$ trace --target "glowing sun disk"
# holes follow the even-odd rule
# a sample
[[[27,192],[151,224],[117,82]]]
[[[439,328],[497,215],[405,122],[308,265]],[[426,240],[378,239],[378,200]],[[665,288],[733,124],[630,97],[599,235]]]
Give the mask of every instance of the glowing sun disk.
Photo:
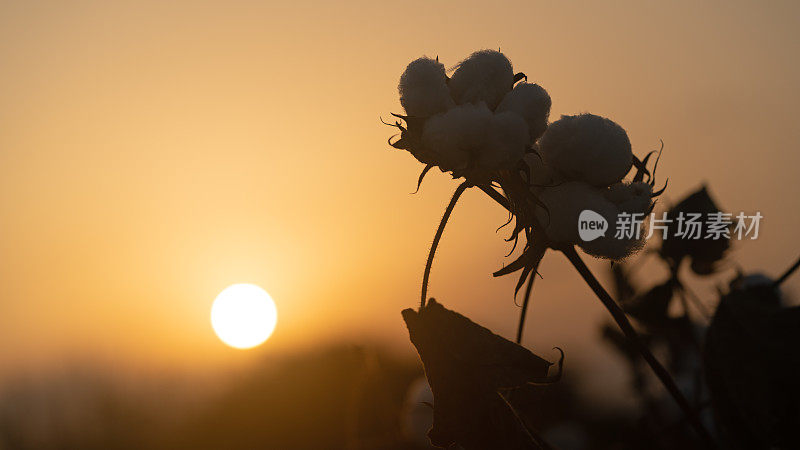
[[[214,300],[211,310],[211,323],[216,334],[224,343],[232,347],[243,349],[252,348],[266,341],[273,332],[277,322],[277,311],[275,303],[269,294],[261,288],[252,284],[234,284],[223,290]]]

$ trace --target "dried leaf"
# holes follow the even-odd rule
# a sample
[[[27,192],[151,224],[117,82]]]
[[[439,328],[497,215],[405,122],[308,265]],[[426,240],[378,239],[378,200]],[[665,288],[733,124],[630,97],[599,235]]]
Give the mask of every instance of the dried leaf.
[[[409,309],[402,311],[412,341],[422,360],[434,397],[434,424],[428,435],[434,446],[447,447],[457,443],[465,449],[537,449],[548,447],[523,425],[498,393],[545,379],[551,363],[537,356],[528,350],[497,335],[431,299],[420,311]]]

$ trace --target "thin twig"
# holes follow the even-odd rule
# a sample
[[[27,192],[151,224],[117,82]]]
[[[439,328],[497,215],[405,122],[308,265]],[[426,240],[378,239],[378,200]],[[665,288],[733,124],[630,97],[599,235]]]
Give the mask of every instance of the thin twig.
[[[477,186],[490,197],[502,206],[508,210],[511,211],[510,203],[508,201],[503,195],[498,192],[493,188],[489,186],[482,185]]]
[[[706,447],[714,450],[717,446],[709,432],[704,426],[697,413],[684,396],[669,373],[646,346],[627,318],[625,314],[599,282],[582,260],[573,247],[562,248],[562,251],[604,305],[630,342],[634,344],[641,355],[649,365],[682,410],[688,421],[704,442]]]
[[[530,303],[531,294],[534,281],[538,272],[538,267],[546,249],[541,250],[542,254],[540,258],[538,255],[535,256],[539,259],[535,261],[526,287],[524,299],[522,305],[516,338],[516,343],[520,344],[522,340],[523,330],[528,308]]]
[[[530,429],[511,403],[500,391],[497,391],[498,396],[501,398],[516,419],[527,436],[539,449],[546,450],[555,450],[555,449],[534,431]]]
[[[535,268],[529,278],[527,284],[522,305],[516,338],[516,343],[519,344],[521,343],[525,320],[528,306],[529,306],[530,296],[532,291],[532,287],[535,279]]]
[[[785,272],[779,279],[774,282],[773,286],[776,287],[780,286],[799,266],[800,268],[800,259],[798,259],[790,268],[785,271]]]
[[[447,222],[459,198],[470,185],[466,182],[460,184],[454,193],[446,209],[438,227],[431,247],[428,255],[422,283],[421,294],[421,309],[425,307],[429,278],[435,253]]]

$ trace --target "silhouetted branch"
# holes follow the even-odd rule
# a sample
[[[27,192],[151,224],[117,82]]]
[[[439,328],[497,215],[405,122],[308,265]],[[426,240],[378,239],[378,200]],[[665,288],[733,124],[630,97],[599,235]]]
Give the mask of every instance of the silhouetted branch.
[[[421,295],[421,308],[425,307],[429,278],[434,256],[446,224],[458,200],[463,193],[469,186],[468,182],[463,182],[455,191],[446,209],[438,227],[428,256],[422,282]]]
[[[530,429],[511,403],[509,401],[502,393],[498,391],[497,394],[507,406],[524,431],[526,435],[534,445],[543,450],[555,450],[555,448],[548,443],[536,432]]]
[[[701,421],[696,411],[690,404],[677,386],[669,373],[646,346],[627,318],[625,314],[619,306],[602,286],[582,260],[573,247],[570,246],[561,250],[601,301],[625,335],[636,347],[639,352],[680,407],[692,427],[702,439],[707,448],[713,449],[718,447],[712,437]]]
[[[592,289],[610,313],[629,341],[631,341],[665,387],[681,408],[692,426],[704,442],[707,448],[714,449],[718,447],[709,432],[703,425],[696,412],[679,389],[669,373],[654,356],[641,339],[622,310],[603,287],[581,259],[573,247],[569,247],[561,250]],[[509,205],[506,199],[491,187],[485,186],[480,186],[481,190],[507,209],[509,209]]]
[[[779,286],[799,267],[800,267],[800,259],[798,259],[784,274],[775,281],[774,285],[775,287]]]
[[[505,208],[510,211],[510,205],[507,199],[493,188],[489,186],[482,185],[477,186],[490,197],[498,203]]]
[[[535,272],[530,275],[530,277],[528,280],[526,288],[522,305],[516,338],[516,343],[520,344],[522,340],[522,337],[527,310],[529,305],[530,297],[532,290],[533,283],[535,278]]]
[[[521,310],[516,339],[517,344],[521,343],[525,320],[530,301],[533,284],[538,271],[538,267],[546,251],[546,245],[538,243],[534,245],[543,247],[532,251],[536,252],[532,269],[530,273]]]

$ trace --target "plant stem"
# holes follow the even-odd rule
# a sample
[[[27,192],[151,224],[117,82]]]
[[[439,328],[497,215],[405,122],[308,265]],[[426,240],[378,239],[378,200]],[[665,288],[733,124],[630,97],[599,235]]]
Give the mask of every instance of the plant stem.
[[[631,341],[682,410],[688,421],[704,442],[705,446],[710,449],[716,449],[717,446],[710,434],[703,425],[695,411],[680,391],[669,373],[652,354],[628,320],[625,314],[584,263],[572,246],[561,250],[592,289],[610,313],[629,341]],[[510,204],[506,198],[490,186],[479,186],[480,189],[502,206],[510,211]],[[800,266],[800,260],[778,280],[781,282],[790,275],[793,270]]]
[[[539,450],[556,450],[552,446],[543,439],[539,435],[536,431],[530,429],[511,403],[502,392],[498,391],[497,393],[509,409],[528,438]]]
[[[511,212],[510,204],[506,198],[501,194],[489,186],[482,185],[477,186],[490,197],[502,206]]]
[[[572,246],[561,250],[595,293],[604,305],[625,335],[627,339],[633,343],[643,358],[648,364],[682,410],[688,421],[704,442],[707,448],[714,449],[718,447],[709,432],[703,425],[699,417],[677,386],[668,371],[664,368],[647,347],[633,327],[622,310],[602,286],[585,264]]]
[[[528,307],[533,284],[535,277],[536,273],[534,268],[531,274],[526,287],[525,294],[522,306],[521,312],[516,338],[516,343],[519,344],[521,343],[525,320]]]
[[[538,267],[547,249],[546,244],[542,244],[538,241],[534,246],[531,251],[534,252],[534,262],[526,288],[517,332],[516,341],[517,345],[521,343],[525,320],[530,301],[533,284],[538,271]]]
[[[800,259],[798,259],[779,279],[774,282],[774,286],[777,287],[781,285],[799,266],[800,268]]]
[[[429,252],[423,277],[421,292],[421,309],[425,307],[429,278],[435,253],[447,222],[459,198],[469,186],[469,185],[466,181],[458,186],[453,195],[446,209],[438,227],[431,247]]]

